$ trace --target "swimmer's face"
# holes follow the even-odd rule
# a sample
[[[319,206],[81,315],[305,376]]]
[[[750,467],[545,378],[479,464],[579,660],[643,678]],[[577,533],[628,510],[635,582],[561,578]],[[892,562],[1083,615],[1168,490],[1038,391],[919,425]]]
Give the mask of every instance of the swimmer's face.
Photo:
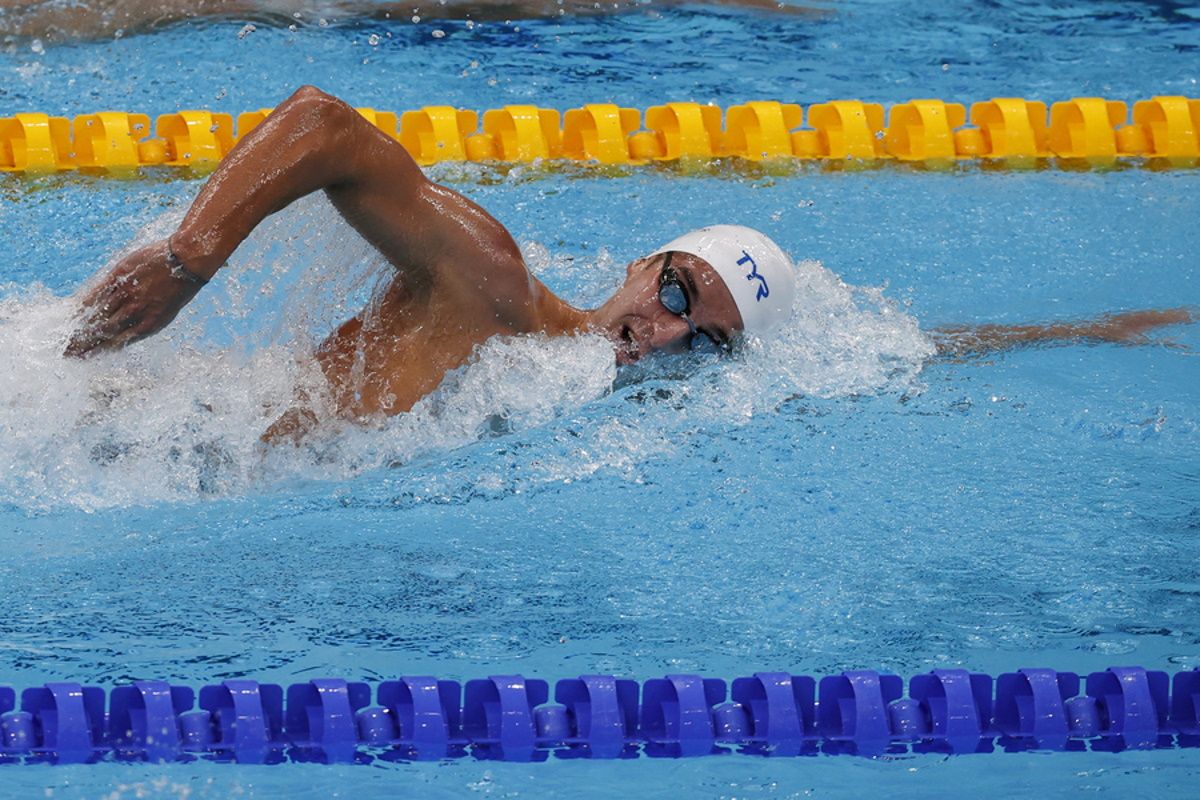
[[[636,260],[628,265],[626,282],[609,301],[592,313],[591,324],[614,343],[618,365],[633,363],[652,353],[684,353],[708,340],[722,347],[728,346],[735,333],[743,328],[743,322],[734,300],[724,282],[707,262],[691,254],[669,252]]]

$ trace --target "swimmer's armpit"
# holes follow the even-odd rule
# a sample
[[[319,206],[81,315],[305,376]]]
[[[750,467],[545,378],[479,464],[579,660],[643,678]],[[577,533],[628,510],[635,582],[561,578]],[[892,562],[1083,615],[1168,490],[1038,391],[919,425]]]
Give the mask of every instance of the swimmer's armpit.
[[[1147,344],[1156,343],[1172,345],[1170,340],[1152,338],[1148,334],[1164,327],[1190,323],[1200,318],[1200,310],[1193,307],[1182,307],[1174,309],[1122,312],[1084,320],[1012,325],[947,326],[931,330],[939,355],[952,357],[977,355],[1031,346],[1085,343]]]

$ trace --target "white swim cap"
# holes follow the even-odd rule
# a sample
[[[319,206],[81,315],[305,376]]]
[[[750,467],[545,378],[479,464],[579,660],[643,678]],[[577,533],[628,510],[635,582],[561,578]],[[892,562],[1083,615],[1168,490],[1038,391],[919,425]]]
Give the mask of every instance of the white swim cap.
[[[747,227],[732,225],[715,225],[699,229],[675,239],[650,255],[656,255],[670,251],[686,253],[702,258],[714,268],[728,288],[742,317],[745,332],[767,334],[790,316],[795,292],[795,274],[791,261],[773,241],[763,234]]]

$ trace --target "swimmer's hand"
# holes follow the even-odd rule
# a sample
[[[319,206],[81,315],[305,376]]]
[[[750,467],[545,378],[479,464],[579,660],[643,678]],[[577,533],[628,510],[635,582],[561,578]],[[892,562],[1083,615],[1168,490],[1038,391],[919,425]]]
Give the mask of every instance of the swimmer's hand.
[[[269,445],[279,445],[287,443],[297,446],[302,444],[306,436],[318,426],[319,420],[315,412],[308,408],[301,406],[291,408],[277,419],[260,438],[263,443]]]
[[[202,282],[172,267],[172,258],[168,244],[165,240],[135,251],[120,262],[99,283],[84,294],[79,303],[78,321],[63,354],[75,358],[84,357],[96,352],[119,349],[131,343],[154,334],[166,327],[201,288]]]
[[[1112,314],[1080,325],[1079,334],[1081,338],[1098,341],[1128,344],[1150,344],[1156,341],[1169,346],[1175,346],[1171,340],[1156,340],[1146,334],[1159,328],[1172,325],[1183,324],[1196,321],[1197,313],[1195,309],[1181,307],[1176,309],[1135,311]]]

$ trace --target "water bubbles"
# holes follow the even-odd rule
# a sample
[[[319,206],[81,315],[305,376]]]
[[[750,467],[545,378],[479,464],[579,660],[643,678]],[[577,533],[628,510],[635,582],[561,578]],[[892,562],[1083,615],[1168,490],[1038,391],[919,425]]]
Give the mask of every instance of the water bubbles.
[[[248,23],[240,30],[236,37],[240,40],[243,40],[250,34],[257,30],[256,26]]]
[[[30,44],[30,48],[32,52],[38,55],[44,55],[45,49],[42,41],[35,37]]]
[[[368,44],[373,47],[379,45],[382,40],[378,34],[371,34],[367,40]]]
[[[435,38],[439,39],[443,38],[447,35],[443,30],[435,29],[431,35]]]

